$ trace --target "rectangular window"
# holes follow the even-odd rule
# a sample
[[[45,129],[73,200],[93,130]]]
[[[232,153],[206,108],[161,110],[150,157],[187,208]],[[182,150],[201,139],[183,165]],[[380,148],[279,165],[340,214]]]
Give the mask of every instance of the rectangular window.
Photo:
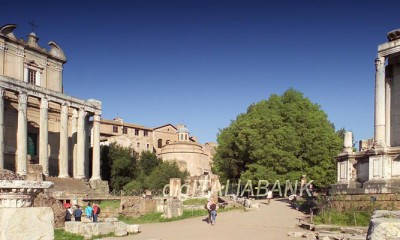
[[[148,136],[148,131],[146,130],[144,130],[144,136]]]
[[[113,131],[114,133],[118,133],[118,126],[113,126]]]
[[[138,136],[139,134],[139,130],[137,129],[135,129],[135,136]]]
[[[149,144],[147,144],[147,149],[149,149]]]
[[[141,148],[140,147],[140,143],[138,141],[137,145],[137,149]]]
[[[28,83],[35,85],[36,85],[36,75],[37,71],[30,69],[28,69]]]
[[[128,128],[127,127],[123,127],[123,134],[127,134],[128,132]]]

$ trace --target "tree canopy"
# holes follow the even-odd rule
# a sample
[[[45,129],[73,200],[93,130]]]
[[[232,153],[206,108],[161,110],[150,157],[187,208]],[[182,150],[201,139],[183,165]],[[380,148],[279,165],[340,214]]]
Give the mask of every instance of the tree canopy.
[[[181,171],[175,162],[164,162],[153,153],[148,151],[144,151],[140,155],[130,148],[126,148],[114,143],[113,143],[108,146],[102,146],[101,151],[101,174],[103,179],[109,181],[112,189],[118,191],[122,189],[128,191],[132,190],[157,189],[163,189],[164,186],[169,183],[169,178],[181,178],[183,182],[188,175],[189,175],[187,171]]]
[[[219,145],[214,158],[214,167],[223,179],[230,179],[267,180],[271,182],[278,180],[299,180],[305,173],[308,178],[314,180],[315,186],[324,186],[334,183],[336,179],[336,163],[335,156],[340,152],[342,145],[342,138],[335,132],[335,128],[319,105],[313,103],[301,93],[290,88],[282,96],[272,95],[268,100],[264,100],[249,106],[246,113],[241,114],[226,128],[220,130],[217,140]]]

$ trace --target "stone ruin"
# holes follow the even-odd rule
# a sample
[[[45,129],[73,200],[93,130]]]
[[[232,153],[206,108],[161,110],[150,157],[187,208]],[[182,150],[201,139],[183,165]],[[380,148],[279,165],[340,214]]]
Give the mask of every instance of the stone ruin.
[[[52,187],[54,183],[46,181],[35,181],[25,180],[20,176],[8,170],[1,169],[0,182],[0,240],[17,239],[41,239],[41,240],[54,239],[54,229],[53,225],[54,221],[54,215],[52,209],[49,207],[32,207],[36,196],[44,190]]]

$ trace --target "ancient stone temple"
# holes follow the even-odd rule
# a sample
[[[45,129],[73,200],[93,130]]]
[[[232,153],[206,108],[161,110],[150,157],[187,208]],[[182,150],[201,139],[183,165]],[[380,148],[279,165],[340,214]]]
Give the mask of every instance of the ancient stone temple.
[[[0,27],[0,169],[8,169],[14,171],[22,176],[27,176],[28,163],[41,164],[44,175],[62,178],[70,178],[100,180],[100,150],[99,146],[100,132],[99,122],[101,111],[101,102],[96,100],[83,100],[64,94],[63,85],[63,65],[68,61],[61,48],[53,40],[48,43],[50,49],[42,48],[38,42],[39,38],[33,32],[29,34],[27,40],[17,38],[13,32],[17,25],[11,24]],[[89,158],[89,152],[92,146],[92,162]],[[91,147],[89,139],[93,142]]]
[[[352,138],[351,133],[346,133],[344,148],[342,152],[338,157],[338,183],[332,186],[332,193],[339,193],[355,194],[360,193],[397,193],[400,189],[400,29],[389,32],[387,35],[388,42],[382,44],[378,46],[377,58],[375,60],[375,97],[374,140],[360,140],[359,151],[353,153],[352,146]]]

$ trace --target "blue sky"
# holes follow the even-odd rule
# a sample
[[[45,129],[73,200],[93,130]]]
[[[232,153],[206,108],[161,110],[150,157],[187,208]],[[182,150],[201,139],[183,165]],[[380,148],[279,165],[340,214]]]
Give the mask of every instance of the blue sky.
[[[68,60],[64,67],[64,90],[66,94],[83,99],[95,98],[103,102],[103,118],[110,119],[120,115],[126,122],[152,127],[168,124],[186,124],[192,135],[197,136],[201,143],[215,141],[219,130],[226,127],[251,104],[267,98],[272,94],[281,94],[291,87],[300,91],[313,102],[319,104],[337,129],[342,128],[353,131],[356,141],[373,137],[374,121],[374,62],[378,45],[387,41],[386,33],[400,27],[400,1],[341,0],[337,1],[308,0],[278,1],[199,1],[151,1],[118,0],[106,1],[48,1],[2,1],[1,25],[12,23],[19,25],[15,32],[16,36],[24,39],[32,31],[29,22],[33,20],[39,26],[35,31],[43,48],[50,41],[55,41],[64,51]]]

